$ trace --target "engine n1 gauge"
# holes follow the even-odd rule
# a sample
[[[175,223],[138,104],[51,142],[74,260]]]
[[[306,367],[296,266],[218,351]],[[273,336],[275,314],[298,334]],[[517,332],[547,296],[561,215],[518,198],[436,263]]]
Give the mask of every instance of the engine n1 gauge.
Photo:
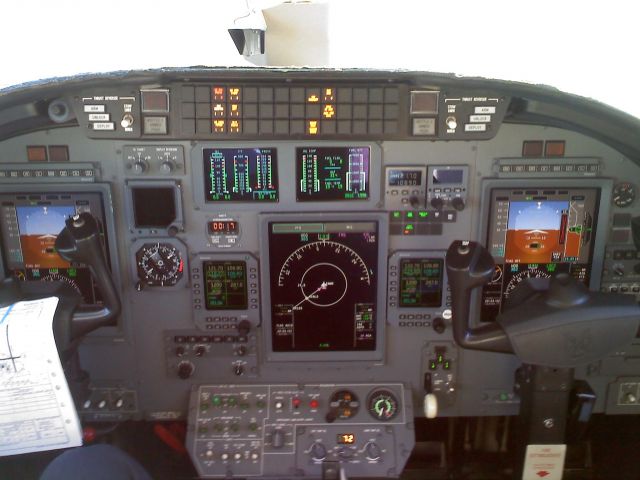
[[[147,287],[175,288],[182,285],[188,277],[185,273],[187,257],[186,247],[178,239],[141,239],[133,243],[132,249],[134,260],[133,264],[138,282],[136,289],[141,290]]]

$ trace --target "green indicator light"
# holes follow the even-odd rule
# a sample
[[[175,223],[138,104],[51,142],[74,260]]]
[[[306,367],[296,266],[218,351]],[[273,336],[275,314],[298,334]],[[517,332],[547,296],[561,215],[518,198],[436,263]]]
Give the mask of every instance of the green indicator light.
[[[439,354],[437,357],[437,362],[438,364],[442,364],[444,362],[444,358],[442,354]]]
[[[212,397],[211,402],[214,406],[219,406],[222,404],[222,400],[220,396],[219,396],[216,395]]]
[[[449,370],[451,366],[449,360],[445,360],[447,361],[444,361],[443,365],[443,369],[445,370]]]
[[[431,370],[435,370],[437,369],[437,365],[436,361],[432,360],[431,360],[429,364],[429,369]]]
[[[408,224],[405,226],[405,230],[410,230],[410,231],[414,230],[414,228],[413,224]]]
[[[508,399],[508,394],[503,392],[504,393],[500,393],[499,397],[500,401],[507,401]]]
[[[392,212],[393,219],[394,218],[400,218],[401,216],[401,212],[399,211],[396,211]]]
[[[69,268],[67,272],[70,277],[75,277],[77,276],[77,272],[76,268]]]
[[[554,272],[556,270],[556,266],[558,265],[552,263],[547,265],[547,271],[550,272]]]
[[[412,218],[414,217],[414,213],[412,212],[407,212],[406,216],[408,217],[406,218]]]
[[[428,216],[428,212],[426,211],[419,211],[418,214],[421,218],[426,218]]]

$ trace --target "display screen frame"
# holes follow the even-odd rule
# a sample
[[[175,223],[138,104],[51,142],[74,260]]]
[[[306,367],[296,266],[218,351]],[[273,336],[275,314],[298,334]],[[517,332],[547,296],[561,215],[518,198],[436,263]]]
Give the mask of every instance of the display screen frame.
[[[203,286],[204,306],[207,311],[239,311],[248,309],[249,301],[248,276],[248,269],[247,262],[242,260],[204,260],[201,262],[202,266],[202,276]],[[215,264],[230,265],[234,264],[243,266],[243,292],[244,304],[239,305],[211,306],[209,302],[209,293],[207,273],[208,272],[207,267],[210,264]],[[228,282],[228,277],[224,279]]]
[[[360,202],[369,200],[371,195],[371,158],[372,154],[370,145],[342,145],[338,146],[326,145],[321,145],[317,146],[296,146],[295,150],[296,176],[296,201],[304,203],[307,202],[335,202],[339,201],[350,202]],[[302,159],[305,150],[315,150],[319,151],[328,150],[343,150],[347,155],[350,149],[366,149],[366,162],[367,164],[365,168],[367,177],[365,182],[366,188],[362,191],[367,195],[359,198],[350,198],[340,197],[340,194],[344,194],[344,190],[329,191],[321,189],[319,192],[310,194],[306,192],[301,191],[300,186],[303,174]],[[338,192],[337,196],[334,192]]]
[[[204,201],[208,204],[223,204],[232,203],[255,204],[261,204],[278,203],[280,198],[280,192],[278,170],[278,161],[279,153],[277,147],[260,145],[261,146],[251,146],[239,147],[223,145],[221,146],[209,146],[202,148],[202,168],[203,175],[202,179],[204,190]],[[272,174],[275,187],[275,198],[224,198],[212,199],[208,190],[209,179],[208,175],[212,169],[206,165],[206,155],[208,150],[218,150],[227,152],[232,151],[238,152],[244,150],[250,151],[261,150],[269,150],[273,157]]]
[[[611,207],[608,200],[611,196],[614,181],[606,179],[487,179],[482,182],[481,193],[481,206],[479,214],[477,241],[486,246],[489,238],[489,232],[493,209],[492,196],[494,190],[508,189],[515,190],[546,190],[598,189],[599,193],[595,217],[601,224],[595,230],[592,245],[590,278],[588,286],[590,290],[599,290],[600,286],[608,228],[603,224],[609,217]],[[482,294],[482,286],[472,291],[472,300],[470,316],[474,325],[481,325],[487,323],[481,321]]]
[[[386,303],[386,289],[387,255],[389,243],[388,228],[388,215],[383,213],[359,212],[354,213],[309,214],[305,215],[304,223],[358,222],[356,223],[377,221],[378,242],[377,261],[376,309],[375,342],[375,348],[371,350],[354,350],[350,351],[338,350],[316,351],[274,351],[272,328],[271,281],[269,260],[268,255],[260,255],[261,305],[263,316],[264,347],[267,361],[297,361],[320,362],[357,361],[378,361],[384,358]],[[262,245],[269,245],[269,223],[301,223],[299,215],[291,214],[274,215],[270,214],[262,214],[259,220],[259,237]]]
[[[73,195],[94,194],[99,195],[102,209],[100,219],[103,223],[105,232],[105,246],[113,280],[116,285],[120,285],[122,277],[117,255],[115,251],[116,244],[113,202],[110,185],[100,183],[82,184],[17,185],[3,185],[0,196],[5,197],[39,195],[45,196],[50,195],[68,195],[73,199]],[[0,242],[0,280],[10,277],[11,273],[8,269],[4,242]],[[104,327],[95,332],[95,336],[111,336],[120,334],[120,324],[114,326]],[[94,306],[80,306],[78,311],[92,311],[103,307],[99,305]]]

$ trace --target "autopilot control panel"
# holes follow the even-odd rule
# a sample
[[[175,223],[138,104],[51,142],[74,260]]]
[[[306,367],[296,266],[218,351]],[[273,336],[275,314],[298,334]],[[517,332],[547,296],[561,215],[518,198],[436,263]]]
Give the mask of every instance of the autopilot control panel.
[[[80,344],[81,367],[91,374],[90,394],[77,405],[82,418],[95,421],[178,420],[188,423],[187,449],[202,477],[319,476],[326,461],[343,465],[347,474],[382,478],[399,476],[414,445],[413,419],[424,417],[424,396],[434,394],[442,417],[516,415],[520,400],[513,388],[516,356],[458,349],[452,335],[451,293],[444,256],[453,240],[476,240],[488,248],[496,263],[494,277],[473,299],[471,324],[478,326],[497,320],[525,280],[567,273],[591,289],[640,297],[640,202],[636,199],[640,164],[597,132],[549,121],[524,121],[518,115],[529,95],[512,85],[397,72],[239,70],[227,69],[84,80],[69,84],[43,86],[28,96],[0,95],[0,112],[8,99],[27,106],[56,99],[67,107],[70,118],[62,123],[47,119],[0,124],[0,275],[26,282],[64,282],[80,293],[83,312],[101,308],[102,297],[87,266],[63,261],[53,247],[67,217],[88,211],[97,218],[108,262],[124,306],[116,324],[93,332]],[[575,377],[587,380],[597,394],[595,411],[610,414],[640,414],[640,338],[623,351],[577,369]]]

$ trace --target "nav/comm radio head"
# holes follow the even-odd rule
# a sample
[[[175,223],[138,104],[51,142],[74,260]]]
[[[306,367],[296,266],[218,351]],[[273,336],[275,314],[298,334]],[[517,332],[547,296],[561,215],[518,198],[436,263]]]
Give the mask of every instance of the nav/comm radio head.
[[[61,281],[71,286],[82,298],[81,308],[90,309],[102,306],[102,298],[88,268],[81,264],[73,264],[62,259],[55,250],[55,242],[58,235],[64,227],[67,218],[78,213],[89,212],[97,219],[105,246],[105,253],[115,279],[119,277],[115,256],[110,254],[110,246],[114,245],[113,234],[114,230],[111,201],[108,186],[98,184],[65,186],[63,191],[54,185],[39,185],[36,191],[25,191],[24,187],[3,186],[3,191],[0,195],[0,207],[3,273],[7,276],[13,276],[19,280],[32,282]]]
[[[263,311],[268,315],[265,328],[268,357],[273,360],[370,360],[382,358],[384,305],[380,300],[384,298],[387,242],[386,215],[358,214],[358,221],[348,214],[337,214],[322,216],[307,215],[303,222],[296,216],[281,215],[265,216],[262,220],[262,238],[268,246],[269,257],[263,260],[262,272],[263,298]]]
[[[591,289],[598,289],[603,259],[594,257],[594,251],[603,251],[607,228],[598,229],[598,218],[608,218],[609,202],[601,199],[609,199],[611,192],[611,182],[604,180],[525,182],[519,182],[517,188],[511,183],[498,180],[485,181],[483,208],[488,209],[481,218],[487,218],[487,229],[483,236],[496,263],[494,279],[482,289],[481,321],[493,321],[502,310],[503,304],[521,282],[529,278],[550,278],[559,273],[568,273]]]

